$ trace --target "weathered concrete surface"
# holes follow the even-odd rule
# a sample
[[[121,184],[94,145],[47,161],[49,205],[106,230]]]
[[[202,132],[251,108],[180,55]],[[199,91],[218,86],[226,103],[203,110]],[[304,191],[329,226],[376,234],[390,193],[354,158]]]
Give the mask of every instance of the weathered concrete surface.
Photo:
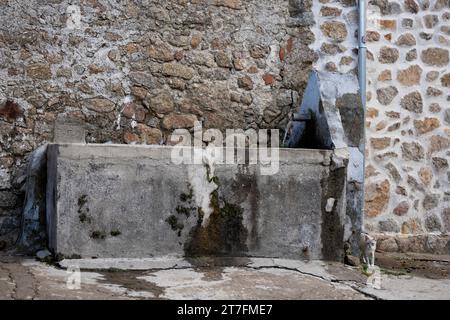
[[[185,261],[183,266],[160,265],[159,269],[147,270],[102,270],[114,264],[103,261],[97,265],[97,270],[80,270],[80,287],[69,287],[67,284],[75,269],[65,270],[24,257],[0,257],[0,299],[333,299],[450,299],[450,279],[448,275],[435,278],[436,274],[424,272],[419,277],[415,272],[405,273],[380,267],[380,286],[376,288],[371,285],[370,279],[358,269],[334,262],[309,261],[263,258],[252,258],[233,260],[211,259],[195,265]],[[447,264],[443,267],[450,271],[450,265],[445,257],[443,261],[439,255],[427,258]],[[83,266],[82,260],[70,260],[76,265]],[[416,257],[413,261],[420,262],[424,257]],[[119,260],[116,265],[124,262]]]
[[[296,111],[299,114],[311,116],[311,120],[306,122],[294,122],[291,128],[289,138],[286,143],[289,147],[316,148],[330,149],[339,148],[348,150],[347,190],[346,219],[344,238],[355,255],[359,255],[359,236],[362,225],[364,162],[363,152],[364,148],[364,110],[360,99],[358,79],[354,74],[346,74],[331,72],[312,71],[310,75],[301,104]]]
[[[182,256],[225,255],[328,259],[333,260],[342,258],[346,168],[344,163],[336,167],[336,154],[326,150],[310,150],[280,149],[279,172],[273,175],[261,175],[258,165],[216,165],[214,181],[207,181],[207,171],[204,165],[174,165],[171,161],[172,147],[107,145],[62,144],[48,146],[47,221],[50,247],[57,253],[69,258],[114,257],[154,257],[170,255]],[[212,182],[216,184],[208,199],[209,206],[205,207],[201,198]],[[211,209],[208,221],[203,221],[205,211]],[[330,198],[335,198],[334,205],[327,209]],[[198,177],[205,177],[205,181],[198,181]]]

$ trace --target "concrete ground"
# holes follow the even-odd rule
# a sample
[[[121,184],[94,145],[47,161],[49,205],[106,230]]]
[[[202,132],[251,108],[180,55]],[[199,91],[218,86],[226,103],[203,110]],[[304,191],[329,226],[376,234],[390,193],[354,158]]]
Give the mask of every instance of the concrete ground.
[[[18,256],[0,256],[0,299],[450,299],[450,256],[442,256],[378,254],[377,259],[380,265],[372,270],[372,275],[368,276],[360,267],[352,267],[337,263],[314,261],[309,262],[292,260],[259,258],[182,260],[178,259],[153,261],[143,260],[65,260],[60,264],[67,269],[37,261],[33,258]],[[152,266],[159,269],[144,270]],[[128,267],[135,270],[121,270]],[[78,267],[83,269],[78,273]]]

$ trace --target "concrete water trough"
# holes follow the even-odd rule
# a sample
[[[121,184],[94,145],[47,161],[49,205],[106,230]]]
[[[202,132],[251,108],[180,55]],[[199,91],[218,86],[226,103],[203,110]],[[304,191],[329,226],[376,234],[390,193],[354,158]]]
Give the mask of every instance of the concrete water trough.
[[[175,164],[170,160],[174,146],[142,146],[101,144],[50,144],[47,151],[47,226],[50,250],[67,258],[135,258],[173,256],[244,256],[324,259],[336,260],[342,257],[345,201],[346,166],[336,166],[337,150],[279,149],[279,171],[272,175],[262,175],[260,164],[215,164],[214,177],[209,177],[209,168],[203,164]]]

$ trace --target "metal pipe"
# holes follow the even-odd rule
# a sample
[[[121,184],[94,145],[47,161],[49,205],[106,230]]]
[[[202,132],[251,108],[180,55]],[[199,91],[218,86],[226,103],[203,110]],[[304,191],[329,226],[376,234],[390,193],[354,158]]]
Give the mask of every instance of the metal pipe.
[[[312,119],[312,117],[310,113],[293,113],[292,116],[292,121],[308,121]]]
[[[362,164],[363,168],[362,180],[361,211],[360,222],[362,226],[365,214],[364,210],[365,206],[365,165],[366,161],[365,157],[366,127],[365,123],[366,107],[366,53],[367,49],[366,44],[366,39],[365,35],[366,31],[366,0],[358,0],[358,74],[360,94],[362,106],[363,122],[362,126],[363,134],[363,144],[361,152],[362,152],[363,158]]]
[[[358,26],[358,76],[360,88],[360,94],[362,102],[364,109],[366,104],[366,51],[367,51],[365,35],[366,27],[366,0],[358,0],[358,21],[359,19]]]

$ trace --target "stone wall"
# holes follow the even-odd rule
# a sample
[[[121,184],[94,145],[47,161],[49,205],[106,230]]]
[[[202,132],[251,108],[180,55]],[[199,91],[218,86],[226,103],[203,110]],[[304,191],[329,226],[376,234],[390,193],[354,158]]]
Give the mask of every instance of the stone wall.
[[[173,128],[191,128],[195,120],[202,120],[204,128],[285,128],[287,115],[300,100],[313,63],[319,56],[310,46],[316,39],[310,28],[314,21],[311,11],[311,1],[294,0],[163,0],[108,1],[104,0],[28,0],[0,0],[0,247],[13,241],[17,234],[23,200],[24,170],[29,153],[44,143],[53,139],[55,121],[76,121],[85,125],[88,142],[103,143],[109,142],[127,143],[164,144]]]
[[[366,191],[365,226],[368,231],[407,236],[429,234],[441,235],[450,231],[450,173],[449,168],[450,126],[450,84],[449,61],[450,27],[450,9],[448,0],[409,0],[401,1],[371,0],[367,15],[368,19],[367,38],[368,54],[367,58],[368,96],[366,120],[367,132]],[[406,248],[398,240],[380,244],[390,250],[396,250],[399,246],[406,250],[422,250],[427,237],[420,236],[415,239],[423,244]]]
[[[355,0],[320,0],[313,1],[312,10],[316,23],[312,28],[317,40],[312,44],[312,48],[319,54],[318,61],[314,64],[317,70],[333,72],[337,71],[343,73],[353,72],[357,75],[357,40],[358,14]]]
[[[357,72],[357,12],[354,0],[250,0],[192,0],[138,1],[74,0],[24,1],[0,0],[0,248],[14,240],[17,235],[23,198],[24,170],[30,152],[53,138],[55,121],[76,121],[85,124],[88,142],[165,144],[172,129],[192,126],[195,120],[202,120],[205,128],[285,128],[287,114],[300,102],[310,69],[344,72]],[[370,232],[403,235],[441,234],[450,231],[449,140],[449,26],[450,12],[448,0],[399,1],[371,0],[368,9],[368,71],[366,194],[365,227]],[[349,198],[348,207],[357,208],[361,183],[350,179],[347,193],[356,195],[353,203]]]

